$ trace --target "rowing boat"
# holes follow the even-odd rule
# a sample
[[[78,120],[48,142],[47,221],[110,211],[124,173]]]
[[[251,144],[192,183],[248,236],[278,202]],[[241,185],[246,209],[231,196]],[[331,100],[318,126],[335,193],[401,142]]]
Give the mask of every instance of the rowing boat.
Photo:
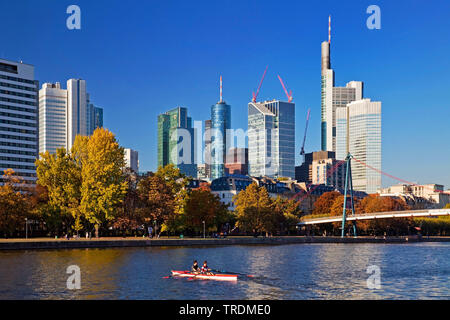
[[[217,274],[210,274],[212,275],[204,274],[197,274],[187,271],[173,271],[172,269],[172,274],[173,276],[186,277],[198,279],[205,279],[223,281],[237,281],[237,275]]]

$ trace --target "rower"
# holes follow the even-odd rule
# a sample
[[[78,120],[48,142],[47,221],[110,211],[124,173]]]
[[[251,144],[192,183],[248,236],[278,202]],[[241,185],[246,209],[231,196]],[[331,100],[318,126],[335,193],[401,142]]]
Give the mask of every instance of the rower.
[[[192,272],[196,273],[200,273],[200,266],[199,268],[197,260],[194,260],[192,268],[191,267]]]
[[[207,274],[214,274],[210,272],[210,270],[207,265],[207,261],[205,260],[201,269],[201,272]]]

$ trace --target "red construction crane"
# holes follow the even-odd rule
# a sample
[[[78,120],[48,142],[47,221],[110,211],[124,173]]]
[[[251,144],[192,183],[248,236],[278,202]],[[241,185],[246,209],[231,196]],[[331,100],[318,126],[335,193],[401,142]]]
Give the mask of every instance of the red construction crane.
[[[302,145],[300,153],[301,156],[303,156],[303,164],[305,161],[305,152],[304,150],[306,138],[308,126],[309,121],[310,117],[310,109],[308,109],[306,123],[304,136]]]
[[[260,81],[259,85],[257,89],[256,94],[254,92],[252,93],[253,95],[252,102],[256,102],[256,99],[258,95],[264,79],[268,68],[268,66],[267,66]]]
[[[283,88],[288,99],[288,102],[291,102],[293,99],[292,95],[292,91],[289,91],[289,94],[280,76],[278,75],[279,80]]]

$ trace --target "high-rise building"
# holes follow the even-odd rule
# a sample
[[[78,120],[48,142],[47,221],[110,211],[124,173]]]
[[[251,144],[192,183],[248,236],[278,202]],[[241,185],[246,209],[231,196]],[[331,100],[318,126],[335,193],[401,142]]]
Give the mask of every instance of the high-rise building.
[[[248,141],[249,175],[254,176],[285,177],[294,178],[295,174],[295,104],[291,102],[284,102],[276,100],[261,102],[250,102],[248,105]]]
[[[220,101],[211,107],[211,178],[214,179],[225,176],[225,161],[228,147],[227,136],[231,127],[231,108],[222,98],[222,77],[220,77]]]
[[[58,82],[54,84],[46,83],[45,82],[39,92],[39,152],[43,153],[48,150],[51,153],[56,153],[56,149],[67,146],[67,135],[66,124],[67,118],[66,114],[67,94],[67,90],[61,89],[60,83]]]
[[[346,107],[340,107],[336,109],[337,127],[336,158],[344,160],[349,152],[355,158],[380,171],[381,169],[381,102],[376,102],[369,99],[363,99],[349,103]],[[357,161],[352,161],[352,170],[353,186],[355,190],[363,191],[367,193],[375,193],[381,186],[381,173],[369,168]]]
[[[177,107],[158,116],[158,166],[165,166],[170,163],[175,165],[183,173],[192,177],[197,177],[197,167],[195,161],[195,141],[194,130],[191,117],[188,117],[187,108],[181,107]]]
[[[87,136],[91,135],[96,128],[103,126],[103,109],[96,106],[89,101],[89,95],[86,91],[86,80],[74,79],[67,80],[67,89],[62,89],[60,83],[44,83],[39,93],[39,152],[46,152],[55,153],[56,149],[64,147],[66,150],[70,150],[77,134]]]
[[[139,166],[138,151],[133,150],[129,148],[125,148],[124,151],[124,158],[126,167],[131,169],[136,173],[140,172],[139,171]]]
[[[38,154],[38,90],[39,84],[34,78],[34,66],[18,62],[0,59],[0,176],[6,169],[10,168],[14,170],[16,175],[30,183],[34,183],[36,179],[36,169],[34,163]]]
[[[322,42],[321,47],[321,122],[321,149],[325,151],[336,151],[336,108],[344,106],[353,101],[362,99],[363,95],[363,83],[358,81],[352,81],[347,83],[345,87],[335,87],[335,76],[334,71],[331,67],[330,56],[330,33],[329,35],[329,40]]]
[[[205,143],[204,150],[205,176],[205,177],[210,178],[211,178],[211,120],[205,120],[205,132],[204,139]]]

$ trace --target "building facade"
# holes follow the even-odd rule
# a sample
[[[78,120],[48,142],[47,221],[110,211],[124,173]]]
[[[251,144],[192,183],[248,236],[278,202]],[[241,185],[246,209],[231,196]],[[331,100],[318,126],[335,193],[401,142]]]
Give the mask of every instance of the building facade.
[[[38,154],[38,90],[39,84],[34,78],[34,66],[18,62],[0,59],[0,174],[2,175],[4,170],[11,168],[15,171],[15,175],[19,177],[28,183],[34,184],[36,180],[36,169],[34,163]]]
[[[249,173],[252,176],[286,177],[295,178],[295,104],[291,102],[284,102],[275,100],[259,103],[251,101],[248,105],[248,141]]]
[[[349,103],[346,107],[340,107],[336,109],[337,125],[336,157],[344,160],[348,153],[357,159],[378,170],[378,172],[369,168],[357,161],[352,161],[352,170],[353,186],[355,190],[363,191],[370,194],[375,193],[381,186],[381,146],[381,102],[374,102],[369,99],[363,99]]]
[[[204,153],[205,173],[205,178],[211,179],[211,120],[205,120],[205,125],[204,144]]]
[[[131,169],[132,170],[136,173],[140,172],[139,171],[139,166],[138,151],[128,148],[125,148],[124,151],[124,158],[126,167]]]
[[[194,129],[192,126],[192,119],[188,117],[187,108],[181,107],[177,107],[158,116],[158,167],[165,166],[170,163],[179,168],[182,173],[195,178],[197,177],[197,166],[195,162],[195,140]]]
[[[227,136],[231,127],[231,107],[221,100],[211,107],[211,179],[216,179],[225,176],[225,162],[227,151]]]
[[[248,148],[240,148],[234,147],[236,148],[230,148],[227,153],[226,161],[225,166],[225,171],[226,175],[231,175],[235,174],[242,175],[248,175]]]
[[[103,127],[103,109],[89,102],[89,95],[86,91],[86,81],[79,79],[69,79],[67,82],[67,89],[62,89],[59,82],[53,83],[44,83],[39,91],[39,152],[43,153],[47,151],[54,154],[58,148],[64,148],[70,151],[75,140],[76,135],[90,136],[96,128]]]
[[[347,83],[345,87],[335,87],[335,76],[334,71],[331,67],[330,56],[330,42],[324,41],[321,46],[322,63],[321,66],[321,142],[322,150],[327,151],[336,151],[336,108],[344,106],[353,101],[363,99],[363,83],[358,81],[352,81]]]

